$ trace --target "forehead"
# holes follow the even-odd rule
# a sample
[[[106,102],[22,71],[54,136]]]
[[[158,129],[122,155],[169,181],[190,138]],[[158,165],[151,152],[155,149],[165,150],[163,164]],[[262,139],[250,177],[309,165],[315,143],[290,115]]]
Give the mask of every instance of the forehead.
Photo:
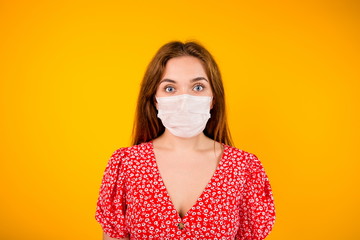
[[[184,78],[191,77],[206,77],[205,69],[201,60],[195,57],[191,56],[180,56],[182,57],[178,57],[172,58],[166,63],[165,70],[163,75],[167,77],[179,78],[186,77]]]

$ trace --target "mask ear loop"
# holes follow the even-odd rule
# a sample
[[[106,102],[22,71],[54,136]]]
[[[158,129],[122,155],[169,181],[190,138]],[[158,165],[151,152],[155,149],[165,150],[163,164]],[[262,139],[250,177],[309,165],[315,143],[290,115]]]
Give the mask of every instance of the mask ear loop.
[[[158,103],[156,99],[156,96],[154,95],[152,100],[153,104],[153,106],[154,106],[157,111],[158,109],[157,103]]]
[[[212,98],[212,102],[211,103],[210,110],[213,109],[213,108],[215,104],[215,100],[213,96]]]

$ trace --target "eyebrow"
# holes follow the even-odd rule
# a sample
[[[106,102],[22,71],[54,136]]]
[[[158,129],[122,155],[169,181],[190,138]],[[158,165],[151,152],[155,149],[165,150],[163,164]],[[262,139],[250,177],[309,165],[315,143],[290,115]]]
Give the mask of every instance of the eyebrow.
[[[195,82],[199,81],[204,80],[208,82],[208,80],[206,78],[202,77],[197,77],[193,79],[192,78],[191,82]],[[160,82],[160,84],[163,82],[167,82],[176,83],[176,82],[175,80],[164,78],[166,79],[162,79]]]

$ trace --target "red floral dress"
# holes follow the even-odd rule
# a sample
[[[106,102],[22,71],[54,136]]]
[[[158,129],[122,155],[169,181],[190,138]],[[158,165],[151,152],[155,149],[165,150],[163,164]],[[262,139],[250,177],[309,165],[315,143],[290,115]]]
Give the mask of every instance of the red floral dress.
[[[101,225],[104,232],[112,238],[123,238],[130,235],[130,239],[195,239],[260,240],[265,238],[272,229],[275,219],[275,211],[273,197],[268,178],[261,163],[255,155],[228,145],[223,144],[224,150],[220,161],[212,177],[196,202],[183,218],[180,217],[169,196],[158,169],[151,141],[137,145],[117,149],[112,155],[105,170],[97,203],[95,218]]]

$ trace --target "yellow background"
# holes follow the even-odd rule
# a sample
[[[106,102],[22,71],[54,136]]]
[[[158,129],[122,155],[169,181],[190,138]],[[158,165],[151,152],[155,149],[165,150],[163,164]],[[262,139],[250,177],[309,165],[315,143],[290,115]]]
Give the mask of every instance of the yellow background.
[[[213,54],[219,65],[223,76],[227,97],[230,127],[237,147],[257,155],[264,165],[271,182],[276,203],[277,217],[273,230],[267,239],[276,240],[360,239],[359,137],[360,69],[359,1],[195,1],[9,1],[0,0],[0,52],[1,156],[0,239],[9,240],[27,239],[46,240],[101,239],[101,228],[94,218],[95,206],[102,175],[110,155],[119,147],[129,146],[135,105],[140,82],[148,63],[159,47],[170,40],[198,40]]]

